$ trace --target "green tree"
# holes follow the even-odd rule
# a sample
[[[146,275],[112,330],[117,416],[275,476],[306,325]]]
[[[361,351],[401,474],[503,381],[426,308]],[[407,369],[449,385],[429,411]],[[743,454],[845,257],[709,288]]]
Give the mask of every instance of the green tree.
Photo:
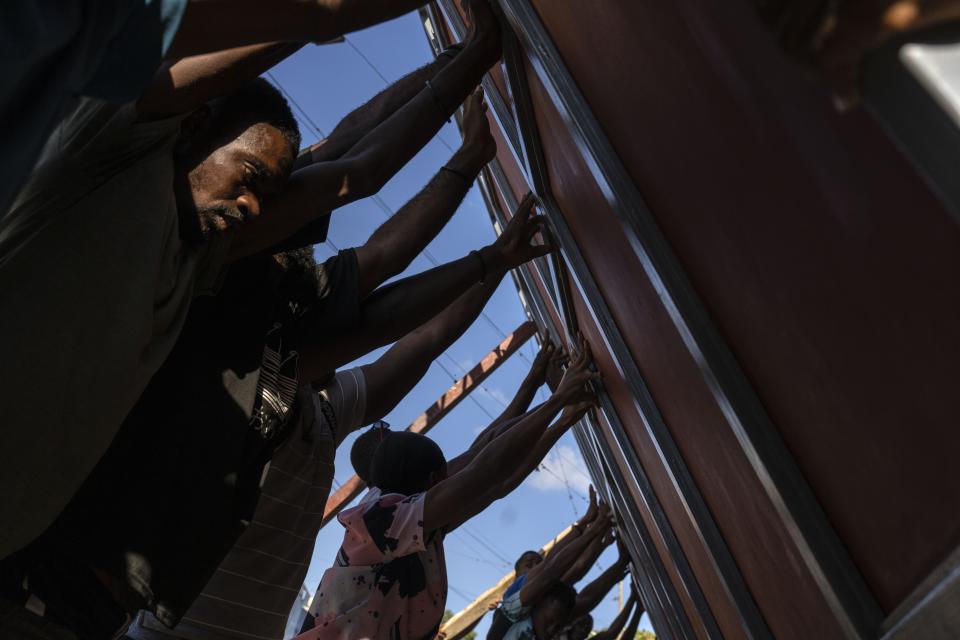
[[[648,630],[639,630],[635,635],[635,640],[656,640],[655,632]]]

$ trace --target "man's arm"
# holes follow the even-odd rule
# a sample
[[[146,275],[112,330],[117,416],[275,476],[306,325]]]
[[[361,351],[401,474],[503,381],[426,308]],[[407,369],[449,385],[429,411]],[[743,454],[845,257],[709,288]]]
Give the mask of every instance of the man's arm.
[[[600,506],[598,502],[595,490],[591,483],[588,490],[588,506],[584,515],[571,526],[572,533],[580,534],[600,515]],[[560,551],[577,536],[569,535],[558,540],[551,549],[548,555],[553,555]],[[609,509],[604,505],[605,512]]]
[[[392,19],[426,4],[425,0],[272,0],[266,3],[259,0],[192,0],[188,4],[167,55],[167,59],[175,59],[254,44],[280,41],[291,42],[326,42],[342,35]]]
[[[611,525],[609,517],[603,511],[602,516],[594,520],[583,534],[574,536],[572,541],[557,553],[552,553],[541,563],[528,573],[519,594],[521,605],[525,607],[532,607],[553,585],[597,537],[602,537],[609,529]]]
[[[523,462],[518,466],[509,468],[509,473],[498,480],[496,486],[490,488],[497,495],[494,499],[508,495],[539,465],[549,451],[564,433],[584,415],[595,402],[595,396],[586,388],[581,388],[577,393],[570,396],[559,420],[546,431],[530,450]],[[536,411],[535,410],[519,417],[493,426],[480,435],[466,452],[455,458],[448,465],[448,473],[452,475],[469,466],[478,455],[494,440]],[[461,520],[448,524],[447,531],[452,530],[461,524]],[[595,495],[591,486],[591,500],[595,500]],[[582,526],[580,521],[573,526]]]
[[[593,610],[616,583],[622,579],[629,563],[629,556],[621,554],[616,563],[607,568],[600,576],[585,587],[578,593],[572,617],[576,617],[587,613]]]
[[[515,424],[529,412],[528,408],[533,396],[542,384],[546,374],[546,370],[555,350],[551,341],[547,338],[537,355],[531,368],[511,402],[505,410],[477,435],[466,451],[448,462],[448,473],[452,475],[466,467],[480,450]]]
[[[594,565],[599,557],[608,546],[613,543],[613,536],[609,535],[595,541],[588,549],[586,553],[582,554],[572,566],[564,574],[561,579],[565,583],[572,586],[581,580]]]
[[[137,117],[144,122],[194,111],[209,101],[224,95],[252,80],[301,48],[305,43],[278,42],[240,47],[168,62],[161,66],[144,92],[136,102]]]
[[[341,157],[367,134],[418,93],[433,76],[448,64],[461,51],[458,44],[442,52],[435,60],[401,78],[343,118],[328,137],[302,150],[294,164],[293,172],[314,163],[332,161]],[[328,217],[330,213],[321,214],[278,245],[267,250],[272,253],[305,247],[322,242],[327,235],[328,221],[321,218]]]
[[[374,349],[397,340],[425,322],[451,303],[464,291],[485,278],[502,278],[506,271],[551,250],[549,246],[530,244],[544,223],[542,217],[532,215],[532,207],[519,210],[495,242],[466,257],[377,289],[362,303],[358,322],[354,330],[339,333],[334,341],[325,336],[316,336],[301,345],[300,354],[301,377],[306,380],[319,380],[338,367]]]
[[[139,119],[147,121],[182,113],[188,113],[248,82],[265,72],[303,47],[306,42],[275,42],[245,46],[168,61],[158,70],[150,84],[137,101],[137,111]],[[459,49],[451,47],[432,62],[408,74],[386,88],[365,104],[345,116],[327,138],[303,150],[294,165],[295,170],[314,162],[331,160],[341,156],[353,146],[366,134],[419,92],[426,83],[458,53]]]
[[[453,475],[467,467],[484,447],[518,423],[533,411],[527,413],[505,421],[492,423],[480,433],[463,453],[448,461],[447,465],[448,475]]]
[[[375,194],[404,164],[432,138],[458,105],[464,101],[499,54],[499,33],[496,21],[488,6],[480,5],[483,10],[477,12],[477,30],[462,52],[439,72],[419,93],[364,137],[338,160],[311,164],[293,173],[282,193],[264,202],[263,213],[245,224],[233,240],[231,258],[235,259],[275,245],[320,215],[358,199]]]
[[[402,272],[442,229],[456,211],[484,165],[492,159],[496,152],[496,145],[490,133],[482,91],[478,88],[466,101],[464,109],[464,142],[443,169],[438,172],[426,187],[376,230],[365,244],[356,251],[360,276],[360,299],[364,298],[374,289],[391,277]]]
[[[519,486],[526,478],[532,472],[538,467],[546,455],[559,439],[565,433],[596,403],[595,397],[589,391],[580,391],[569,399],[560,418],[542,436],[534,445],[520,465],[512,469],[505,477],[501,477],[498,484],[494,490],[498,497],[506,496]]]
[[[424,531],[433,531],[461,523],[485,509],[490,503],[504,495],[505,484],[501,479],[528,462],[527,457],[537,446],[553,417],[570,402],[577,401],[584,386],[599,375],[589,370],[589,353],[585,350],[567,372],[556,393],[535,411],[525,417],[505,434],[485,447],[464,470],[440,482],[426,493],[424,507]]]
[[[623,607],[611,623],[608,628],[591,636],[591,640],[616,640],[627,621],[637,602],[636,592],[631,589],[630,595]],[[624,636],[624,640],[633,640],[636,629],[632,633],[628,633]]]
[[[459,44],[450,47],[429,63],[404,76],[384,89],[364,104],[347,114],[336,126],[326,138],[302,150],[294,165],[296,170],[317,162],[324,162],[340,158],[370,132],[418,94],[429,80],[454,59],[462,48]]]
[[[505,421],[519,417],[527,411],[537,391],[546,381],[547,368],[556,349],[548,335],[544,341],[528,372],[511,401],[504,410],[486,429],[489,430]]]
[[[362,368],[366,384],[368,400],[363,424],[368,424],[381,418],[391,411],[424,376],[431,362],[456,341],[477,317],[503,277],[489,279],[482,284],[476,284],[445,310],[417,329],[400,339],[382,356],[373,363]]]

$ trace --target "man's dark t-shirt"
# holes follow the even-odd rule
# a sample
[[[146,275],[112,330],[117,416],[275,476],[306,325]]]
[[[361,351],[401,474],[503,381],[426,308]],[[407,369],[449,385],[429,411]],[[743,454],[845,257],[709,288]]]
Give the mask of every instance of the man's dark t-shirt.
[[[333,332],[354,322],[359,310],[356,255],[349,249],[326,262],[311,290],[304,293],[302,280],[288,277],[272,256],[257,256],[234,264],[218,296],[196,299],[176,347],[125,422],[110,448],[55,524],[14,560],[31,578],[31,591],[46,602],[48,610],[71,612],[90,608],[90,615],[104,614],[104,595],[90,585],[106,582],[126,610],[150,609],[164,625],[174,626],[200,592],[254,513],[263,467],[283,438],[291,393],[296,391],[297,346],[303,337]],[[87,588],[53,592],[51,585],[72,581],[71,576],[84,576]],[[92,566],[101,580],[86,580]],[[9,573],[6,560],[0,573]]]

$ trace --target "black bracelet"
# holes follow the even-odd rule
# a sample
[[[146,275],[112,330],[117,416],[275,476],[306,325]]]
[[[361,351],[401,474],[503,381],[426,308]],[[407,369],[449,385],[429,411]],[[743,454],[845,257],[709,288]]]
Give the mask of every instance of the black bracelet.
[[[440,110],[442,114],[447,114],[448,111],[443,104],[438,93],[433,84],[432,81],[428,79],[425,83],[426,87],[429,88],[432,97],[434,101]],[[452,119],[449,115],[447,118],[447,123],[451,122]]]
[[[451,173],[462,179],[468,188],[472,186],[473,180],[466,174],[460,171],[449,166],[445,165],[446,166],[441,167],[441,171],[446,171]]]
[[[480,284],[484,284],[487,274],[487,268],[486,263],[481,253],[476,250],[470,251],[470,255],[476,255],[480,262],[481,268],[481,273]]]

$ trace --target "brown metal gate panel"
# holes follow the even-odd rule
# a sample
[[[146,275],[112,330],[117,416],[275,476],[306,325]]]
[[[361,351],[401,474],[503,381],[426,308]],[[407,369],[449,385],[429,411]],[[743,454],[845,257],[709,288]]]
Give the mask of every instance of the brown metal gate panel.
[[[933,610],[931,594],[959,593],[960,485],[953,472],[960,452],[960,229],[919,172],[866,108],[840,115],[816,79],[782,55],[746,0],[719,4],[705,0],[497,0],[506,30],[504,60],[485,83],[500,153],[484,176],[484,193],[499,224],[528,189],[538,192],[561,252],[558,262],[541,261],[513,276],[533,319],[561,339],[573,325],[587,336],[604,377],[600,413],[577,433],[592,473],[620,510],[654,623],[663,637],[852,638],[904,637],[905,623]],[[442,0],[427,13],[448,39],[464,32],[463,13],[454,0]]]
[[[847,115],[834,112],[828,95],[796,65],[783,57],[746,2],[716,3],[694,0],[667,3],[554,0],[534,0],[544,24],[718,326],[735,353],[839,533],[886,611],[893,609],[960,540],[960,482],[947,482],[960,448],[956,358],[960,355],[960,231],[878,125],[862,110]]]

